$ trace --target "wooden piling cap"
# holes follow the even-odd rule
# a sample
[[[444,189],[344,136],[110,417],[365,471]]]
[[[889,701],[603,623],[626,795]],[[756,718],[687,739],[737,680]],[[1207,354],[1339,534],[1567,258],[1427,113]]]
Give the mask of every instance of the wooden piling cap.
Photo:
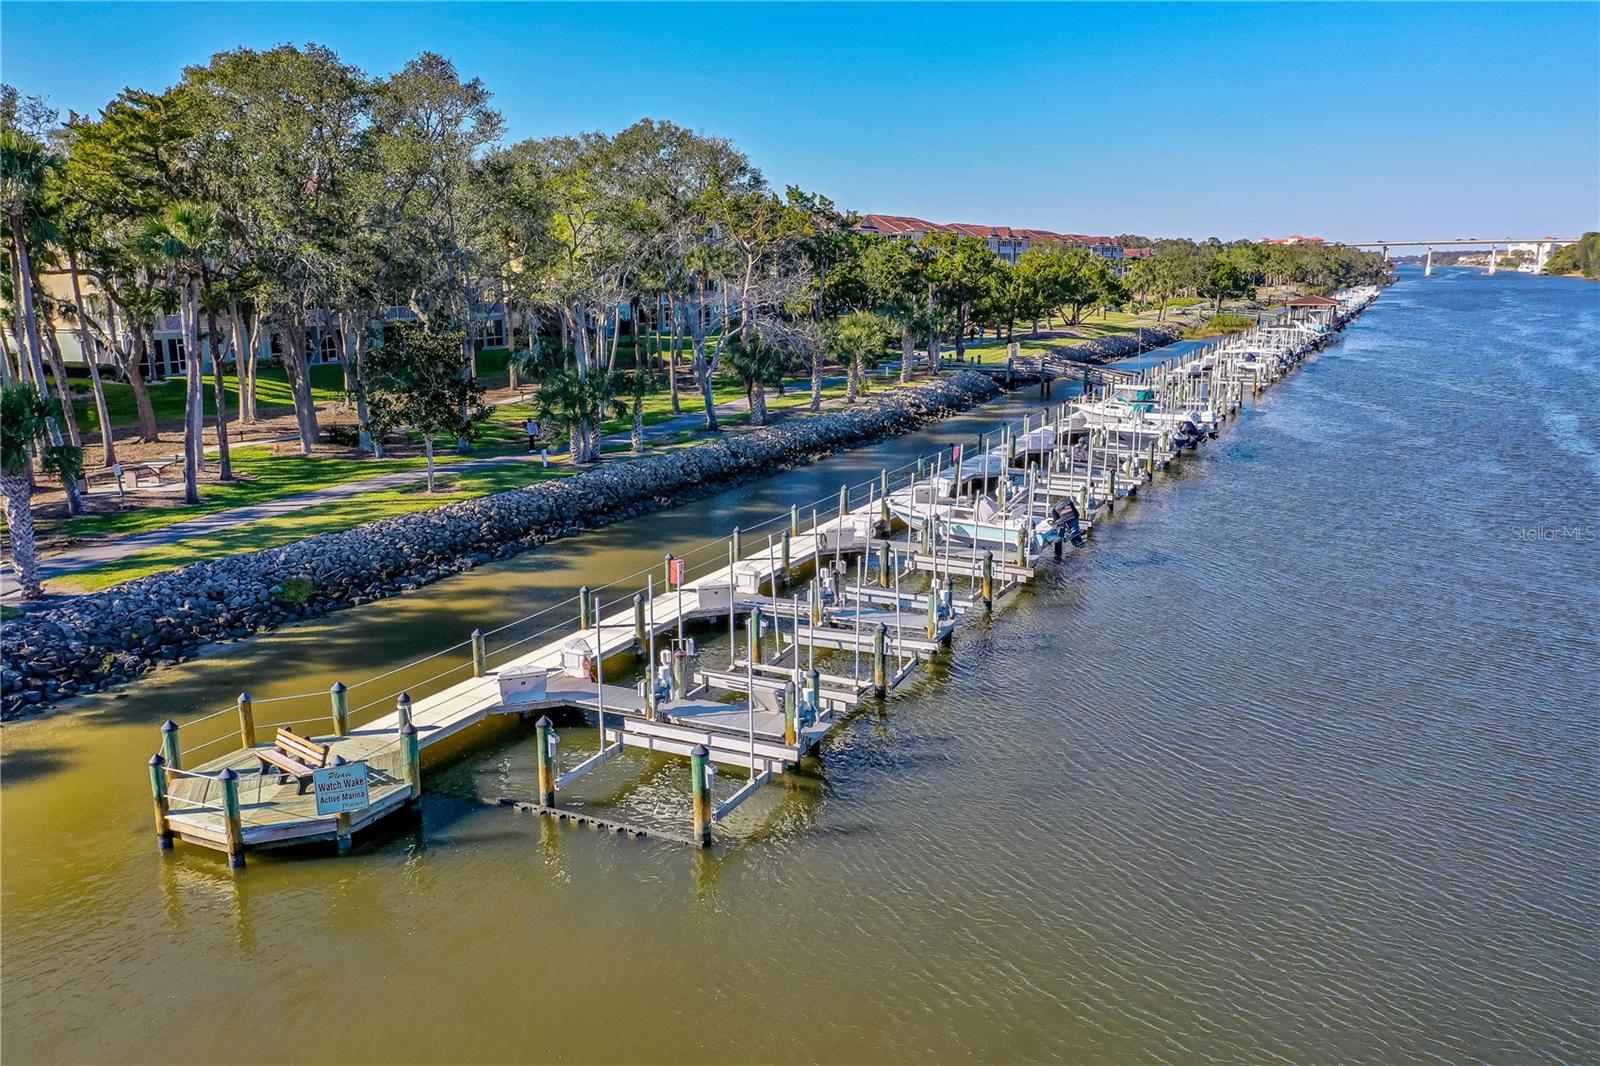
[[[172,732],[178,730],[179,726],[175,721],[168,719],[160,727],[162,732]]]
[[[408,692],[401,692],[397,699],[397,705],[404,705],[409,706],[411,702],[411,698]]]
[[[553,724],[548,716],[541,716],[535,724],[540,728],[550,728]]]
[[[709,755],[709,750],[704,744],[697,744],[691,751],[691,756],[701,758],[707,758]]]
[[[480,626],[472,631],[471,636],[474,639],[481,639],[486,635]]]
[[[335,693],[342,693],[348,690],[342,681],[337,681],[330,687],[330,692]]]
[[[251,695],[246,691],[242,691],[237,698],[237,702],[243,703],[247,702],[251,702]]]
[[[336,766],[342,766],[347,764],[347,760],[344,759],[343,756],[335,754],[331,761],[331,765]]]
[[[218,775],[218,779],[224,781],[232,781],[237,780],[238,774],[230,767],[223,769]]]
[[[401,735],[408,736],[416,735],[417,729],[413,723],[407,722],[400,730]]]
[[[149,761],[149,764],[154,767],[165,766],[165,760],[160,753],[153,755]]]

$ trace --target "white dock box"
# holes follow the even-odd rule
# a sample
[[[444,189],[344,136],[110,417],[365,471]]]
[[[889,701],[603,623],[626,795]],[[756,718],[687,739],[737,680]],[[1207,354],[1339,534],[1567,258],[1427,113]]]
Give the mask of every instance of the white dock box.
[[[724,612],[730,609],[732,602],[731,586],[725,584],[695,585],[691,590],[697,598],[696,609],[703,611],[711,611]]]
[[[739,562],[734,567],[734,574],[737,591],[741,593],[758,594],[765,580],[764,574],[767,568],[766,563],[754,562]]]
[[[500,669],[496,674],[503,704],[508,705],[541,702],[547,698],[549,669],[542,667],[517,667]]]
[[[590,679],[593,662],[593,649],[585,640],[575,639],[564,646],[561,653],[561,669],[567,675],[578,678]]]

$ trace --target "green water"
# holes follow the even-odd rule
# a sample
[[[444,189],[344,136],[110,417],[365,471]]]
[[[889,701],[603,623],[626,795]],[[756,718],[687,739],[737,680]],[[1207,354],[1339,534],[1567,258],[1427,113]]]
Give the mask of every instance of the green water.
[[[1445,271],[1428,280],[1411,272],[1343,337],[1002,610],[959,631],[952,650],[886,703],[847,722],[812,761],[738,810],[711,853],[552,825],[484,801],[534,792],[531,745],[515,724],[477,735],[469,749],[428,764],[422,818],[361,839],[352,855],[255,853],[237,875],[210,851],[156,852],[143,770],[162,720],[226,706],[242,688],[261,701],[367,677],[570,596],[782,511],[1029,408],[1026,398],[667,512],[573,538],[401,597],[274,633],[2,732],[3,1052],[6,1062],[813,1061],[1329,1062],[1594,1062],[1600,1055],[1594,973],[1600,844],[1595,831],[1596,513],[1600,444],[1586,406],[1600,390],[1600,290],[1563,280]],[[566,799],[650,824],[687,828],[687,767],[632,752],[587,777]],[[355,703],[422,682],[451,658],[354,689]],[[593,749],[593,731],[567,727],[564,760]]]

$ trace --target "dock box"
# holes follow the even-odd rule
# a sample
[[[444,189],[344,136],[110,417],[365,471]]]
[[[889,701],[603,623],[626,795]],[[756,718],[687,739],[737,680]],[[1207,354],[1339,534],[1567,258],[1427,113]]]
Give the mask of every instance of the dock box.
[[[561,671],[569,676],[587,680],[594,680],[594,672],[593,648],[583,639],[576,639],[563,646],[561,654]]]
[[[732,591],[729,585],[710,584],[712,585],[696,585],[690,591],[697,597],[695,609],[701,611],[727,612],[732,604]]]
[[[746,562],[737,563],[734,567],[734,577],[738,593],[759,594],[766,579],[767,565],[763,562]]]
[[[534,703],[544,701],[547,697],[550,669],[542,667],[516,667],[499,670],[497,675],[502,703],[509,706],[521,703]]]

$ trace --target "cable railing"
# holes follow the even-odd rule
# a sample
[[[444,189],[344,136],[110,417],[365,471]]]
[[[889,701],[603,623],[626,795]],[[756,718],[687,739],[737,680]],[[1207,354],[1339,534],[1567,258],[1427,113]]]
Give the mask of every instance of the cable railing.
[[[886,488],[891,493],[923,476],[931,458],[936,460],[973,445],[986,448],[992,439],[1007,439],[1019,421],[1007,419],[991,433],[974,433],[940,446],[931,456],[924,456],[880,469],[878,476],[841,484],[841,491],[801,502],[750,525],[737,526],[739,539],[789,525],[798,526],[803,537],[838,519],[837,507],[850,511],[879,500]],[[584,597],[627,587],[626,598],[655,588],[656,563],[554,603],[483,633],[485,662],[492,657],[503,665],[510,653],[548,635],[571,630],[584,619]],[[683,564],[681,586],[728,569],[728,537],[712,537],[672,555]],[[348,710],[350,720],[381,706],[391,706],[403,691],[426,697],[427,687],[473,667],[469,660],[400,687],[387,688]],[[473,646],[475,638],[470,638],[345,685],[345,695],[413,671],[422,665]],[[333,722],[336,718],[332,708],[309,716],[304,713],[281,719],[254,718],[255,731]],[[180,749],[181,755],[191,755],[241,743],[240,733],[230,728]],[[248,700],[251,712],[269,705],[330,700],[330,691],[324,690]],[[487,637],[515,632],[530,623],[559,612],[569,611],[576,603],[578,614],[562,614],[553,622],[489,650]],[[188,730],[241,712],[242,700],[180,723]],[[777,538],[774,534],[765,550],[745,551],[737,562],[775,555]],[[663,593],[675,586],[664,579],[659,587]],[[612,598],[613,603],[624,602],[621,596]]]

